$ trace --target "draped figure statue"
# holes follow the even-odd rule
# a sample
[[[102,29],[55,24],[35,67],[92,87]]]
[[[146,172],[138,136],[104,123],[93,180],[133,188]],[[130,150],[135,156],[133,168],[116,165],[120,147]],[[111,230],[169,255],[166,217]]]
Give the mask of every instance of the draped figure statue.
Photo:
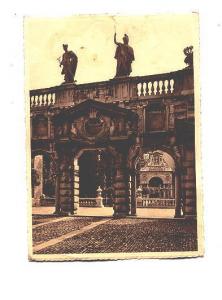
[[[70,83],[74,82],[74,78],[76,71],[78,60],[77,56],[76,55],[73,51],[68,51],[68,46],[67,44],[63,44],[63,46],[64,52],[62,56],[62,60],[60,63],[60,67],[63,66],[61,74],[64,74],[64,79],[65,83]]]
[[[114,35],[114,42],[117,46],[115,54],[115,57],[114,57],[117,61],[116,73],[115,77],[125,76],[129,76],[132,71],[131,63],[135,60],[133,48],[128,45],[129,41],[129,38],[127,34],[124,35],[123,39],[123,43],[117,42],[116,37],[116,32]]]

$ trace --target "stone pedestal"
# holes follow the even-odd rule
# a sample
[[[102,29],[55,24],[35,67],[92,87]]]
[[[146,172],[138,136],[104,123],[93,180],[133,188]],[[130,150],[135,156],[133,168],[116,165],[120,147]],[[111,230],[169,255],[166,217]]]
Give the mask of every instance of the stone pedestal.
[[[142,195],[142,189],[140,185],[137,190],[136,203],[136,207],[137,205],[141,207],[142,205],[142,200],[143,202]]]
[[[104,207],[103,203],[102,190],[100,186],[99,186],[97,190],[96,202],[96,206],[99,207]]]

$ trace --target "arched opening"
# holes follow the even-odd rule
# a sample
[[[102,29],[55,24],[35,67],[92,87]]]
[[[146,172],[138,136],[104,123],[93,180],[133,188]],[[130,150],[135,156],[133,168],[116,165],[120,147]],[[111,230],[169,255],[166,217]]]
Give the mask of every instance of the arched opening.
[[[173,218],[175,214],[175,208],[176,204],[175,197],[176,193],[175,180],[175,163],[173,157],[168,154],[168,153],[161,150],[157,150],[153,151],[147,151],[137,160],[136,165],[136,210],[138,216],[151,217],[162,217]]]
[[[33,203],[32,201],[33,206],[40,206],[40,200],[43,193],[43,155],[35,155],[32,159],[32,195]]]
[[[76,204],[76,215],[109,216],[113,215],[113,175],[114,171],[113,169],[112,158],[108,154],[105,149],[100,149],[83,149],[75,156],[74,161],[74,185],[75,187],[75,181],[78,182],[76,190],[74,187],[74,200]]]
[[[55,204],[55,168],[55,164],[51,156],[48,152],[40,151],[36,151],[32,153],[32,192],[33,206],[54,206]]]
[[[151,198],[160,198],[161,196],[161,188],[163,185],[163,180],[159,177],[152,177],[149,182],[148,184],[150,193],[149,196]]]
[[[163,182],[161,178],[159,177],[152,177],[149,182],[149,186],[152,187],[161,187],[163,184]]]
[[[96,196],[96,190],[99,185],[98,179],[96,175],[96,171],[97,167],[96,162],[96,152],[94,151],[85,151],[81,156],[79,160],[79,176],[80,180],[79,185],[79,192],[80,198],[95,198]]]

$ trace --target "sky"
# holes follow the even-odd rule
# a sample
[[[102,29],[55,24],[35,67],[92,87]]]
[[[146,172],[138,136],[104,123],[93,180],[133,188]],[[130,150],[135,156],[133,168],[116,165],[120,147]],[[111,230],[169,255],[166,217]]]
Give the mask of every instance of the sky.
[[[69,45],[69,49],[75,52],[78,57],[78,64],[75,78],[77,84],[91,82],[102,81],[111,79],[115,76],[116,64],[114,57],[116,46],[113,41],[114,32],[116,31],[118,41],[122,42],[123,35],[127,33],[129,37],[129,44],[134,50],[135,60],[132,65],[132,71],[131,76],[137,76],[155,74],[173,71],[181,69],[185,67],[183,49],[187,46],[193,45],[196,50],[198,43],[198,19],[197,14],[188,14],[184,15],[128,16],[94,15],[87,15],[73,16],[62,18],[25,18],[24,45],[25,49],[26,81],[29,89],[44,88],[59,85],[64,81],[59,65],[58,58],[62,56],[63,50],[61,45],[65,43]]]

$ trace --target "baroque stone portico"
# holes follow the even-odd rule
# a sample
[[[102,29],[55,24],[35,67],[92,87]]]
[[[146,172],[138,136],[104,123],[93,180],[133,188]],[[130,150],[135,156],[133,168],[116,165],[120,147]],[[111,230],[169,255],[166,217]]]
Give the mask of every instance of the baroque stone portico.
[[[196,215],[195,157],[194,114],[194,85],[193,68],[191,64],[184,69],[169,73],[131,77],[117,77],[107,81],[79,84],[69,83],[54,87],[32,90],[30,92],[31,138],[33,189],[37,186],[42,186],[42,197],[36,203],[43,205],[48,201],[55,205],[56,214],[68,215],[78,213],[78,205],[94,206],[98,188],[101,187],[104,204],[112,206],[114,217],[123,217],[129,215],[136,215],[139,199],[142,206],[159,206],[164,208],[171,204],[175,209],[175,217],[188,217]],[[36,180],[35,159],[38,155],[43,158],[43,170],[39,177],[43,178],[43,184],[38,185]],[[153,163],[149,162],[148,167],[144,168],[149,157],[154,157]]]

